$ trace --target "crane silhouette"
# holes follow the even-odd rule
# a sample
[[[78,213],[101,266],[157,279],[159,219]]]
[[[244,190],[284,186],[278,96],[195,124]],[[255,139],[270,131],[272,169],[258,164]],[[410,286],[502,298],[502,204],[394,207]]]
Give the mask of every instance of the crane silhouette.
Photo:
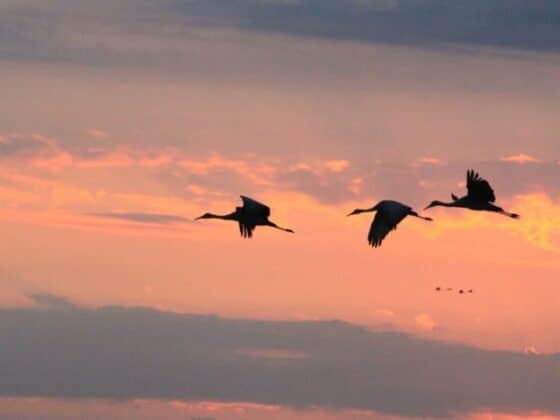
[[[435,290],[439,292],[440,291],[444,291],[444,290],[448,291],[452,291],[454,289],[449,287],[445,289],[444,289],[440,286],[436,287]]]
[[[291,229],[280,227],[268,219],[271,213],[269,207],[251,198],[241,195],[241,197],[244,206],[236,208],[234,212],[224,215],[218,215],[210,213],[206,213],[199,217],[195,218],[195,220],[204,219],[217,219],[238,221],[240,233],[243,238],[251,238],[254,230],[256,226],[269,226],[286,232],[295,233]]]
[[[452,202],[432,201],[425,209],[425,210],[435,206],[454,207],[464,208],[479,211],[488,211],[495,212],[513,218],[519,218],[518,214],[507,212],[502,208],[493,204],[495,201],[495,194],[488,181],[480,177],[478,173],[473,170],[468,170],[466,178],[467,195],[460,198],[451,193]]]
[[[347,216],[376,211],[377,212],[371,225],[368,235],[368,242],[372,247],[376,247],[380,246],[383,240],[391,230],[395,230],[398,224],[407,216],[414,216],[428,221],[432,221],[431,218],[421,216],[410,207],[396,201],[388,200],[383,200],[371,208],[367,209],[356,209]]]

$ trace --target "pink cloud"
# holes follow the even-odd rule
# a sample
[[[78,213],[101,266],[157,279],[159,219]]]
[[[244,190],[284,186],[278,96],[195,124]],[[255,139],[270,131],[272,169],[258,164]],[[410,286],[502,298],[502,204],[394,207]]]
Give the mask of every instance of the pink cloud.
[[[76,166],[80,168],[105,168],[112,167],[119,168],[130,167],[135,163],[135,159],[126,152],[124,151],[119,151],[115,150],[96,158],[88,159],[80,159],[76,161]]]
[[[442,162],[439,158],[431,157],[419,157],[416,162],[420,164],[431,165],[440,165],[443,163]]]
[[[250,180],[256,185],[271,185],[271,178],[277,171],[276,167],[271,164],[252,159],[248,160],[234,159],[227,158],[217,154],[215,154],[206,159],[190,158],[184,159],[179,161],[179,165],[189,173],[196,175],[203,176],[208,175],[210,172],[218,170],[229,170]]]
[[[527,354],[532,354],[534,355],[539,354],[539,353],[535,346],[531,345],[524,347],[524,353]]]
[[[350,162],[346,160],[329,160],[325,162],[324,161],[324,165],[329,171],[337,173],[342,172],[348,168],[350,164]]]
[[[281,349],[265,348],[242,348],[237,350],[237,353],[248,357],[255,358],[259,358],[273,360],[296,360],[308,358],[310,355],[306,353],[297,351],[285,350]]]
[[[541,162],[540,160],[530,155],[529,155],[522,153],[518,153],[520,154],[504,157],[500,159],[502,161],[521,164],[532,163],[536,163]]]
[[[91,137],[99,140],[104,139],[108,137],[108,133],[105,131],[98,129],[91,128],[93,129],[87,129],[86,134],[87,134]]]
[[[351,180],[351,181],[348,187],[349,191],[356,195],[360,194],[364,180],[362,177],[356,177]]]

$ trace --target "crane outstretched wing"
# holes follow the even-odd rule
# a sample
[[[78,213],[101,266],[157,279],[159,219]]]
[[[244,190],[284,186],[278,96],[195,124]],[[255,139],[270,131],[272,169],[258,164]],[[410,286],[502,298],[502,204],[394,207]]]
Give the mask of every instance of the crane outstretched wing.
[[[376,247],[380,246],[383,240],[387,235],[391,231],[396,229],[398,222],[394,223],[395,222],[389,220],[385,217],[378,211],[375,216],[370,228],[368,235],[368,241],[371,246]]]
[[[270,216],[270,208],[267,206],[255,200],[245,196],[241,195],[241,197],[243,204],[243,211],[248,215],[259,217],[264,217],[266,218]]]
[[[488,182],[484,179],[480,177],[478,173],[473,170],[467,170],[467,188],[469,197],[478,201],[491,202],[495,202],[495,195],[493,190]]]
[[[252,238],[253,232],[254,228],[255,230],[255,225],[251,225],[241,222],[239,222],[239,227],[240,233],[243,238]]]

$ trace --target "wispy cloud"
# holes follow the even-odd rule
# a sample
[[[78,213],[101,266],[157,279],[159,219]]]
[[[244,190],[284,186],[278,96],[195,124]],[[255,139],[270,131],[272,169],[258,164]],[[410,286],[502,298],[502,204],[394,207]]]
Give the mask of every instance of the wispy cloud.
[[[324,164],[326,168],[333,172],[337,173],[342,172],[349,167],[350,163],[348,160],[329,160],[324,163]]]
[[[104,213],[91,213],[91,215],[102,218],[125,220],[138,223],[159,224],[170,224],[190,222],[191,220],[181,216],[166,214],[131,212],[106,212]]]
[[[519,154],[513,155],[501,158],[502,161],[516,163],[520,164],[541,162],[540,160],[530,155],[524,154],[525,153],[521,153]]]
[[[108,137],[108,133],[105,131],[98,129],[92,128],[85,131],[91,137],[98,140],[104,139]]]
[[[422,158],[418,158],[416,162],[420,164],[433,165],[440,165],[443,163],[442,162],[439,158],[433,157],[420,157]]]
[[[241,348],[236,351],[240,354],[252,358],[260,358],[272,360],[279,360],[279,361],[303,359],[312,356],[306,353],[290,350],[279,349],[269,348]]]
[[[33,303],[39,306],[50,308],[59,309],[73,309],[77,307],[67,299],[61,296],[56,295],[47,293],[41,293],[37,292],[28,294],[27,297],[32,300]]]

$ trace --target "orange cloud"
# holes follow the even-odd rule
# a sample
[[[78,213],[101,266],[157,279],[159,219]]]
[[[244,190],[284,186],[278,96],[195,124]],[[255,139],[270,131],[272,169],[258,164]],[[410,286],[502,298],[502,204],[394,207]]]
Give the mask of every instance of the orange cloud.
[[[420,328],[428,330],[432,330],[436,325],[435,321],[427,314],[420,314],[415,317],[415,322]]]
[[[115,150],[108,153],[98,158],[86,159],[80,159],[76,160],[76,166],[80,168],[106,168],[110,167],[121,168],[128,167],[132,166],[135,162],[134,158],[127,153],[123,151],[119,151]]]
[[[310,165],[306,163],[300,162],[298,163],[288,166],[288,172],[296,172],[301,171],[306,172],[313,173],[318,175],[318,171],[317,171]]]
[[[531,345],[524,347],[524,353],[527,354],[539,354],[535,346]]]
[[[358,195],[360,194],[361,190],[364,180],[362,177],[356,177],[351,180],[351,181],[348,187],[348,190],[353,193],[353,194]]]
[[[242,348],[237,350],[237,353],[246,356],[254,358],[259,358],[273,360],[296,360],[308,358],[310,355],[306,353],[298,351],[294,351],[281,349],[263,348]]]
[[[477,212],[454,210],[454,214],[450,211],[440,211],[437,217],[437,222],[425,230],[429,236],[437,235],[443,231],[450,229],[460,229],[483,228],[503,230],[520,236],[529,242],[548,251],[560,253],[560,205],[555,202],[546,193],[536,193],[517,196],[512,201],[508,209],[521,215],[520,219],[515,220],[483,212]]]
[[[557,416],[553,416],[545,413],[536,412],[532,412],[519,414],[511,414],[492,412],[486,412],[482,413],[476,413],[465,418],[471,420],[556,420],[559,418]]]
[[[443,163],[442,162],[439,158],[431,157],[420,157],[416,162],[420,164],[433,165],[440,165]]]
[[[73,157],[69,153],[62,151],[55,151],[51,156],[41,157],[36,158],[31,161],[31,165],[40,168],[52,171],[59,171],[73,164]]]
[[[324,161],[324,165],[329,171],[337,173],[342,172],[348,168],[350,164],[350,162],[346,160],[329,160],[325,162]]]
[[[501,158],[500,160],[507,162],[518,163],[518,164],[535,163],[541,162],[541,161],[534,157],[526,154],[520,153],[521,154],[513,155]]]
[[[253,160],[248,161],[237,159],[229,159],[217,154],[215,154],[206,159],[187,158],[180,161],[178,165],[190,173],[201,176],[207,175],[212,171],[222,169],[230,170],[249,179],[257,185],[270,185],[271,181],[271,177],[276,172],[276,168],[269,164]]]
[[[105,131],[99,129],[95,129],[94,128],[86,130],[86,134],[87,134],[95,139],[99,139],[98,140],[107,138],[108,137],[108,133]]]

